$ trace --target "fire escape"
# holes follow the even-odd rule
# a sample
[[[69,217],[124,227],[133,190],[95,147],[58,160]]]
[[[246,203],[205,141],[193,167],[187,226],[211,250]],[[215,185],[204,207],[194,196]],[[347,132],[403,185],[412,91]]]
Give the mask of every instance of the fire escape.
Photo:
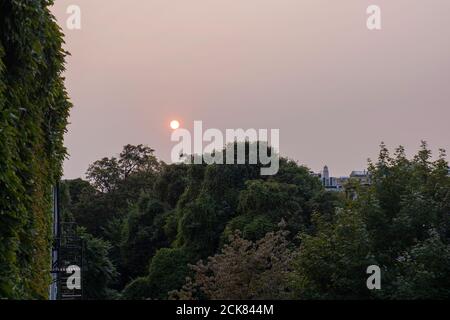
[[[52,278],[52,283],[50,289],[50,300],[83,300],[83,279],[84,261],[83,257],[84,245],[83,240],[78,236],[75,223],[69,222],[65,222],[61,220],[60,203],[60,188],[57,186],[53,188],[53,235],[52,258],[52,268],[51,272]]]

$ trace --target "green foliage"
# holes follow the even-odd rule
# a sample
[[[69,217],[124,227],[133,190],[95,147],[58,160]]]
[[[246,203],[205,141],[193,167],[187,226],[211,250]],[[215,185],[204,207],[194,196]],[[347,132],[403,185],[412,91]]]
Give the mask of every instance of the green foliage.
[[[247,188],[240,193],[238,211],[251,215],[262,214],[278,222],[282,217],[288,216],[299,215],[301,211],[301,208],[296,197],[297,189],[295,185],[279,183],[277,182],[265,182],[258,180],[254,181],[249,181],[245,184]]]
[[[222,236],[223,241],[226,241],[229,237],[233,235],[236,230],[240,230],[244,239],[252,240],[255,241],[264,237],[266,233],[276,230],[276,226],[273,222],[271,218],[264,215],[241,215],[234,218],[228,223],[226,228]]]
[[[168,204],[170,207],[174,208],[177,204],[180,197],[184,192],[186,188],[188,181],[187,173],[188,169],[188,166],[184,164],[180,164],[168,165],[163,164],[162,167],[161,172],[156,179],[154,190],[155,196],[161,201]]]
[[[0,6],[0,85],[0,298],[47,299],[50,279],[51,213],[51,188],[61,176],[62,164],[66,151],[63,145],[63,139],[70,107],[63,81],[64,61],[66,53],[62,49],[63,36],[49,10],[52,1],[1,1]]]
[[[155,172],[160,169],[160,164],[153,154],[154,150],[144,145],[125,145],[118,159],[114,157],[110,158],[104,158],[95,162],[89,166],[86,174],[88,179],[97,190],[103,193],[112,193],[115,191],[120,191],[115,196],[135,196],[136,192],[132,192],[137,189],[145,189],[150,190],[153,185],[149,180],[154,177]]]
[[[240,230],[244,238],[252,240],[259,240],[268,232],[276,230],[278,223],[283,220],[291,234],[296,235],[299,231],[311,229],[311,216],[313,212],[319,212],[323,215],[332,216],[335,208],[340,202],[336,197],[325,192],[315,177],[311,176],[307,169],[281,158],[280,173],[267,180],[260,179],[256,180],[249,180],[245,182],[245,188],[239,194],[237,209],[237,216],[228,222],[224,235],[224,239],[236,230]]]
[[[160,226],[156,227],[144,219],[145,224],[139,225],[140,214],[145,214],[135,207],[142,194],[152,194],[155,180],[162,165],[154,156],[151,148],[141,145],[134,146],[126,145],[118,157],[104,158],[93,163],[89,168],[87,174],[89,181],[84,181],[80,179],[63,181],[61,185],[63,191],[68,192],[63,198],[63,212],[67,219],[71,219],[93,236],[108,241],[111,245],[109,252],[109,258],[118,270],[120,274],[112,288],[121,290],[134,277],[144,273],[147,269],[149,259],[158,247],[156,243],[163,240],[154,239],[154,228],[158,230],[158,237],[161,238],[164,232]],[[157,248],[147,250],[146,244],[157,246]],[[158,217],[159,224],[163,225],[165,221],[162,217]]]
[[[165,215],[165,208],[160,202],[144,195],[139,201],[135,209],[130,212],[125,224],[125,238],[121,247],[123,270],[123,278],[132,279],[138,276],[143,276],[147,272],[150,260],[157,250],[168,245],[167,239],[164,233]]]
[[[162,163],[148,171],[137,171],[126,176],[120,168],[126,162],[118,160],[103,162],[116,164],[104,166],[96,162],[95,176],[101,181],[115,181],[101,178],[117,170],[118,180],[104,188],[91,179],[91,184],[81,181],[67,182],[67,205],[76,220],[89,226],[94,234],[112,242],[113,246],[108,252],[108,259],[116,265],[121,274],[119,281],[108,281],[107,287],[120,290],[122,299],[165,299],[169,297],[187,299],[227,299],[231,298],[254,299],[270,298],[325,299],[412,299],[449,298],[450,260],[450,180],[444,151],[434,162],[424,143],[418,154],[411,160],[407,159],[403,148],[398,148],[394,156],[382,145],[378,162],[369,164],[371,185],[362,185],[356,180],[351,180],[343,194],[326,192],[317,178],[310,174],[308,169],[281,157],[279,174],[268,177],[260,176],[258,165],[167,165]],[[380,266],[382,273],[382,291],[369,291],[366,285],[367,267],[374,264]],[[141,157],[126,157],[132,163]],[[101,289],[103,296],[110,295],[107,289]],[[127,146],[127,151],[143,149]],[[287,232],[280,235],[277,231],[280,227]],[[193,269],[187,267],[195,262]],[[105,288],[103,281],[99,288]]]
[[[112,292],[109,288],[116,279],[118,275],[115,266],[110,260],[108,256],[111,249],[109,242],[94,237],[86,232],[82,229],[78,229],[77,233],[79,234],[84,243],[84,258],[85,264],[83,268],[83,294],[85,299],[107,299],[111,297]]]
[[[293,276],[297,297],[301,299],[345,299],[370,298],[370,292],[366,286],[366,269],[369,265],[376,264],[370,253],[370,242],[366,227],[360,216],[350,211],[340,211],[332,223],[327,222],[320,216],[315,216],[315,222],[317,231],[314,235],[302,234],[302,242],[296,262],[296,267]]]
[[[151,297],[157,299],[167,299],[169,292],[182,286],[189,271],[188,266],[188,262],[191,260],[188,255],[183,249],[175,248],[163,248],[158,251],[152,259],[149,270],[149,274],[148,276],[150,289],[152,294]]]
[[[243,239],[238,232],[230,237],[229,244],[225,245],[221,252],[211,257],[206,261],[199,261],[196,265],[190,267],[194,272],[193,278],[188,278],[182,289],[171,293],[171,298],[178,299],[211,299],[216,300],[239,299],[254,299],[258,300],[265,299],[284,299],[290,297],[291,290],[289,280],[289,275],[294,254],[284,231],[279,231],[275,233],[267,233],[261,240],[254,242]]]
[[[398,260],[395,277],[391,284],[390,293],[386,298],[401,299],[448,299],[450,295],[450,245],[444,243],[437,232],[432,231],[428,239],[415,245],[402,255]]]
[[[260,164],[190,166],[199,167],[188,172],[188,185],[177,206],[178,234],[175,246],[184,247],[196,258],[204,258],[216,252],[225,239],[237,229],[241,230],[246,238],[256,240],[262,238],[266,232],[275,230],[278,223],[284,219],[288,226],[288,230],[294,235],[303,228],[309,228],[311,215],[320,205],[314,201],[324,191],[319,180],[311,175],[307,168],[299,166],[294,162],[281,158],[279,174],[269,178],[260,175]],[[336,199],[321,197],[326,200],[322,207],[330,210],[329,215],[335,210],[328,203],[332,203]],[[235,149],[240,143],[235,143]],[[194,172],[196,176],[192,177]]]
[[[203,257],[201,256],[212,254],[219,244],[220,236],[223,229],[223,223],[226,222],[220,218],[224,214],[223,210],[209,195],[204,194],[193,202],[186,205],[179,213],[181,216],[178,227],[178,246],[184,247],[191,252],[192,255],[198,258]]]
[[[92,228],[87,227],[91,225],[86,221],[82,220],[96,217],[80,215],[86,209],[86,205],[95,193],[95,189],[91,186],[89,182],[81,179],[75,179],[73,180],[64,180],[60,182],[60,198],[61,220],[67,222],[79,222],[77,223],[92,232]],[[97,223],[94,220],[92,224]]]
[[[169,292],[180,288],[183,284],[187,275],[189,274],[188,263],[189,259],[185,251],[181,249],[175,249],[163,248],[158,251],[152,259],[147,277],[138,278],[130,283],[123,291],[122,296],[125,299],[135,300],[146,299],[167,299]]]
[[[86,228],[88,232],[97,237],[106,237],[104,230],[112,220],[117,219],[124,220],[131,206],[137,203],[142,193],[150,194],[152,192],[155,180],[162,164],[156,159],[151,148],[141,145],[134,146],[130,145],[125,145],[118,158],[113,157],[109,158],[104,158],[93,163],[87,171],[87,175],[89,182],[81,182],[76,180],[67,182],[72,189],[75,188],[73,197],[77,198],[78,201],[73,201],[70,208],[75,221],[77,224]]]
[[[437,160],[431,161],[431,153],[426,144],[422,143],[421,149],[412,160],[406,158],[404,149],[399,147],[392,158],[386,147],[382,143],[378,162],[369,164],[370,176],[372,183],[370,187],[355,187],[345,209],[331,220],[325,220],[323,216],[318,221],[315,234],[303,235],[294,280],[299,298],[378,298],[401,299],[441,299],[450,297],[449,285],[450,271],[448,265],[450,237],[449,213],[450,209],[450,178],[448,174],[448,164],[445,160],[445,153],[442,149]],[[372,264],[380,265],[382,272],[382,291],[371,294],[365,287],[365,268]]]
[[[124,289],[122,293],[121,298],[125,300],[141,300],[145,299],[152,293],[149,293],[149,289],[148,278],[146,277],[139,277],[129,283]]]
[[[169,165],[161,164],[160,170],[154,173],[156,177],[152,191],[145,191],[145,199],[129,211],[123,223],[125,233],[120,246],[122,254],[118,266],[121,273],[121,283],[128,282],[134,278],[144,276],[146,266],[158,248],[171,245],[174,249],[181,249],[190,263],[214,254],[224,244],[224,240],[237,229],[242,230],[245,239],[258,240],[264,237],[266,233],[276,230],[279,222],[284,219],[288,229],[298,233],[303,224],[309,224],[310,216],[318,204],[312,199],[324,191],[319,181],[310,175],[309,170],[290,161],[282,159],[281,175],[269,179],[260,175],[260,166],[247,164],[235,165]],[[158,214],[146,219],[146,204],[158,202],[157,198],[162,206]],[[154,282],[152,290],[143,298],[157,298],[156,291],[166,295],[165,289],[154,289],[162,284]],[[123,294],[127,295],[129,290],[133,291],[136,285],[142,290],[142,281],[129,284]],[[106,196],[117,193],[118,188],[103,188]],[[104,231],[110,234],[111,228],[107,227]],[[147,274],[149,286],[152,278]]]

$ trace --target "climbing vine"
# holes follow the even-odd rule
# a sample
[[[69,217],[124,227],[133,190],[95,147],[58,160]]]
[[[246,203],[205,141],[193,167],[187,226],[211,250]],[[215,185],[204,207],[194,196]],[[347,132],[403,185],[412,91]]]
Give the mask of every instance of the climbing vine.
[[[62,165],[66,152],[63,143],[63,138],[71,105],[64,86],[63,73],[66,53],[62,48],[63,42],[63,35],[49,9],[54,1],[42,0],[5,0],[0,2],[0,298],[47,299],[50,279],[51,218],[51,187],[61,177]]]

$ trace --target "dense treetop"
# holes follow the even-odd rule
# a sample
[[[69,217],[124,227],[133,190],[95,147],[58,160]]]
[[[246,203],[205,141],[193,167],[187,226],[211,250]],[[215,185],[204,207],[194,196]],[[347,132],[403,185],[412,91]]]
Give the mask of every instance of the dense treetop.
[[[424,142],[414,159],[407,159],[401,146],[392,157],[385,146],[381,146],[379,160],[368,164],[372,184],[367,186],[351,180],[343,193],[325,191],[320,182],[307,168],[284,158],[280,158],[280,171],[274,176],[260,176],[258,165],[207,165],[165,164],[154,158],[152,149],[142,146],[126,146],[118,158],[106,158],[93,164],[88,171],[90,182],[75,180],[64,182],[66,197],[65,212],[94,236],[104,240],[108,254],[101,254],[119,271],[100,286],[88,284],[90,292],[102,292],[103,298],[144,299],[227,299],[231,298],[254,299],[305,299],[448,298],[450,285],[450,181],[444,150],[435,161]],[[371,264],[381,267],[383,290],[368,291],[366,270]],[[114,187],[106,187],[104,181],[114,181]],[[124,171],[123,163],[132,169]],[[96,298],[97,294],[89,294],[89,298]],[[101,266],[110,265],[105,260]]]

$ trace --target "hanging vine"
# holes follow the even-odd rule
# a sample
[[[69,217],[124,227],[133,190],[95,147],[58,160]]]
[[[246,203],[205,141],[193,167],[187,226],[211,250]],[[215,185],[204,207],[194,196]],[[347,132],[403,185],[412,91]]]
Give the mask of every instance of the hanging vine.
[[[63,139],[71,106],[64,85],[63,73],[66,53],[62,48],[63,42],[63,35],[49,9],[54,1],[42,0],[5,0],[0,2],[0,298],[43,299],[47,298],[50,279],[51,216],[51,187],[62,175],[62,163],[66,154]]]

